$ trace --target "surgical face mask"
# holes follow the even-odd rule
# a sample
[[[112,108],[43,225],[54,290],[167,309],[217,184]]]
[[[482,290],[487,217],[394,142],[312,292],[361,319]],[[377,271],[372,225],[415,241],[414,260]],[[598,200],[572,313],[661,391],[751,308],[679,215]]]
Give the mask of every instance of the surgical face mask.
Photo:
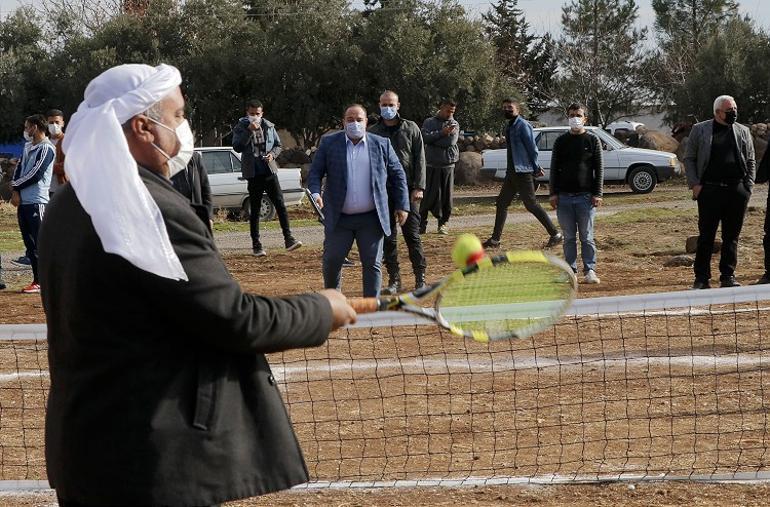
[[[248,118],[249,122],[252,123],[257,123],[261,121],[262,115],[249,115]]]
[[[381,108],[381,115],[383,119],[387,120],[391,120],[395,118],[398,114],[397,107],[391,106],[385,106]]]
[[[52,124],[48,124],[48,130],[51,136],[53,136],[57,137],[62,133],[62,129],[60,125],[55,123],[50,123]]]
[[[365,123],[353,121],[345,124],[345,130],[348,136],[352,139],[360,139],[364,136],[365,132]]]
[[[737,120],[737,111],[733,110],[727,110],[729,111],[725,111],[725,122],[730,125],[735,123]]]
[[[582,117],[570,117],[569,120],[569,125],[572,130],[580,130],[583,128],[584,124],[584,118]]]
[[[33,136],[26,131],[28,130],[24,130],[23,132],[23,136],[26,142],[32,142],[33,138]]]
[[[179,152],[174,156],[171,156],[155,144],[151,144],[168,159],[169,174],[169,178],[184,170],[191,159],[194,149],[194,137],[190,128],[188,121],[184,120],[176,129],[172,129],[162,123],[150,118],[154,122],[160,126],[172,132],[174,132],[180,144]]]

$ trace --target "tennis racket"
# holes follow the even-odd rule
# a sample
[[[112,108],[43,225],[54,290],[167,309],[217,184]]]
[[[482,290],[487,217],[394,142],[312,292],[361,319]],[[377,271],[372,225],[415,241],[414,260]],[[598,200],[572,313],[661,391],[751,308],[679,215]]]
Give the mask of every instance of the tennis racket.
[[[317,216],[318,221],[322,224],[324,223],[324,214],[322,210],[315,201],[309,189],[305,188],[304,191],[313,209]]]
[[[455,334],[482,342],[514,338],[526,338],[550,326],[559,319],[570,305],[576,294],[577,282],[572,269],[560,259],[538,251],[516,251],[493,257],[485,257],[477,263],[456,271],[439,282],[407,294],[392,297],[372,298],[350,298],[349,303],[359,313],[398,310],[418,315],[431,320]],[[420,306],[435,295],[434,308]]]

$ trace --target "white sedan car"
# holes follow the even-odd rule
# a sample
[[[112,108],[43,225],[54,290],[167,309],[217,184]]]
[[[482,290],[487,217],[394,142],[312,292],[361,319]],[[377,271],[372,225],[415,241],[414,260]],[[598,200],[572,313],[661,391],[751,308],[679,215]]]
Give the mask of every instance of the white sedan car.
[[[585,127],[588,131],[600,139],[603,147],[604,173],[604,183],[615,183],[622,182],[628,184],[634,193],[650,193],[658,183],[664,181],[681,172],[681,167],[675,155],[667,152],[629,147],[598,127]],[[538,163],[544,170],[545,174],[536,181],[546,184],[549,180],[552,148],[556,139],[570,129],[566,126],[560,127],[547,127],[534,129],[539,152]],[[505,177],[507,162],[506,149],[484,150],[481,173],[502,181]]]
[[[211,188],[213,207],[240,212],[242,217],[249,217],[250,205],[247,183],[241,176],[241,169],[240,154],[236,152],[230,147],[199,147],[194,150],[201,153],[204,165],[208,175]],[[283,192],[284,200],[287,207],[301,204],[304,195],[304,191],[301,185],[301,174],[299,168],[280,168],[278,172],[279,183]],[[261,202],[260,220],[268,220],[275,217],[275,209],[272,202],[265,195]]]

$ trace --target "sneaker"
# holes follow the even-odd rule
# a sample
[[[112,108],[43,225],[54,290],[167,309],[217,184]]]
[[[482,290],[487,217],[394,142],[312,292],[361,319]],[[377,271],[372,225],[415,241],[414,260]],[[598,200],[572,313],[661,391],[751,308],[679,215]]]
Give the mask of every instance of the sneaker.
[[[760,279],[758,279],[755,283],[754,281],[754,285],[759,285],[770,284],[770,274],[765,273]]]
[[[298,241],[294,239],[289,240],[286,245],[286,250],[290,252],[295,250],[299,248],[303,245],[301,241]]]
[[[709,289],[711,288],[710,283],[709,281],[704,281],[696,280],[693,284],[692,289],[694,290]]]
[[[735,278],[734,276],[729,276],[725,277],[721,277],[720,280],[720,287],[723,288],[736,287],[740,287],[741,285]]]
[[[27,286],[21,289],[21,293],[30,294],[40,293],[40,285],[37,283],[32,282],[34,283],[31,283]]]
[[[346,257],[345,258],[342,266],[345,267],[355,267],[355,262]]]
[[[381,291],[385,295],[389,295],[394,296],[399,294],[401,290],[401,283],[400,276],[390,277],[389,278],[388,286]]]
[[[256,257],[263,257],[267,255],[266,251],[261,247],[259,247],[253,249],[253,255]]]
[[[500,241],[492,238],[489,238],[482,243],[483,248],[488,249],[499,248],[500,246]]]
[[[13,264],[26,266],[30,266],[31,262],[29,258],[25,256],[22,256],[17,259],[11,261]]]
[[[438,226],[438,228],[437,233],[443,235],[448,235],[449,233],[448,225],[446,223]]]
[[[547,242],[545,246],[545,248],[551,248],[563,242],[563,238],[564,239],[562,234],[557,232],[557,233],[551,236]]]
[[[601,283],[599,278],[596,274],[594,270],[589,270],[589,271],[585,273],[584,280],[585,283],[590,284],[597,284]]]

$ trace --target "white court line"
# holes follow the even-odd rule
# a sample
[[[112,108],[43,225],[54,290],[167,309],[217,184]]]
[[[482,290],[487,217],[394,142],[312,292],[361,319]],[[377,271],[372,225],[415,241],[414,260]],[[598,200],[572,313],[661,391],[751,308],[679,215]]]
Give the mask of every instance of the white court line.
[[[587,367],[607,370],[622,369],[639,369],[649,367],[669,367],[675,369],[683,368],[697,370],[716,369],[723,373],[740,372],[748,368],[760,366],[770,366],[770,356],[744,355],[729,354],[717,356],[701,355],[681,355],[665,357],[614,357],[580,358],[576,357],[554,358],[524,358],[500,360],[484,359],[428,359],[421,357],[398,360],[308,360],[305,364],[288,366],[280,363],[271,363],[271,369],[275,377],[284,380],[309,377],[310,380],[320,380],[331,377],[333,373],[346,372],[375,371],[379,373],[430,374],[454,373],[477,374],[491,373],[502,374],[508,371],[531,370],[537,369],[540,376],[563,374],[565,370],[583,369]],[[49,377],[48,371],[32,371],[0,374],[0,382],[10,382],[20,378],[39,377]]]
[[[22,378],[30,378],[49,377],[49,373],[46,371],[36,371],[21,371],[13,373],[4,374],[0,374],[0,382],[8,382],[16,380]]]
[[[355,360],[345,361],[309,360],[306,364],[288,366],[278,363],[270,364],[275,377],[285,379],[300,377],[311,377],[310,381],[327,378],[323,375],[307,375],[311,373],[330,373],[361,371],[392,372],[410,374],[472,373],[477,374],[488,373],[503,374],[507,371],[539,369],[538,375],[544,376],[587,367],[610,370],[619,368],[632,369],[660,366],[701,370],[718,368],[726,373],[733,372],[752,367],[770,365],[770,356],[725,354],[720,356],[698,355],[682,355],[666,357],[602,357],[583,359],[577,357],[555,358],[519,358],[502,360],[482,359],[427,359],[423,357],[398,360]],[[553,371],[541,370],[552,367]]]
[[[719,474],[703,474],[681,475],[658,474],[646,475],[636,472],[588,475],[566,475],[552,474],[533,476],[470,477],[453,479],[441,478],[420,478],[405,480],[348,481],[314,481],[294,486],[290,491],[300,494],[308,491],[332,489],[337,490],[358,489],[410,488],[431,487],[454,488],[510,485],[514,486],[574,484],[587,484],[625,482],[633,483],[638,482],[680,481],[715,483],[745,483],[770,482],[770,471],[759,471],[757,472],[742,472]],[[0,480],[0,497],[18,497],[38,493],[54,493],[47,481],[18,481]]]

